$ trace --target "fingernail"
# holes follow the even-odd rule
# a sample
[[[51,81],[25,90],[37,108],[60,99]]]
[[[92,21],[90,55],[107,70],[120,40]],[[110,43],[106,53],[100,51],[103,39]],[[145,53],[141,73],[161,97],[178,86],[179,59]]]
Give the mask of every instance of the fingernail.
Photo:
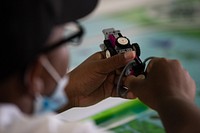
[[[141,75],[143,74],[139,75],[136,77],[140,79],[145,79],[145,75]]]
[[[124,53],[124,58],[127,60],[134,59],[136,55],[135,51],[129,51]]]

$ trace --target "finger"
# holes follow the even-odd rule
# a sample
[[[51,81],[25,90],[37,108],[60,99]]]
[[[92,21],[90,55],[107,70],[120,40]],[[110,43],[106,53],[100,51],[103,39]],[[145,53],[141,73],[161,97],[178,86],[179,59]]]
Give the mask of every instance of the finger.
[[[146,71],[148,74],[153,65],[158,59],[159,58],[153,58],[155,59],[151,59],[147,66]]]
[[[160,58],[156,57],[152,59],[151,59],[147,66],[146,71],[148,74],[155,63],[160,61],[163,60],[168,60],[165,58]]]
[[[126,98],[129,99],[133,99],[138,98],[130,91],[128,91],[126,95]]]
[[[137,91],[142,89],[144,87],[145,83],[145,76],[144,75],[140,75],[137,77],[136,77],[132,75],[129,76],[125,79],[124,84],[128,89],[129,87],[129,91],[132,91],[134,94],[138,92]]]
[[[115,75],[114,83],[116,86],[119,81],[119,77],[121,76]],[[122,80],[123,80],[123,79],[122,78]]]
[[[133,95],[135,94],[126,87],[123,87],[127,89],[125,90],[124,91],[121,95],[120,97],[127,99],[134,99],[138,97],[135,95]],[[118,96],[119,98],[119,95]]]
[[[100,51],[98,52],[97,52],[90,56],[87,60],[89,59],[90,60],[96,60],[105,59],[106,58],[105,53],[105,51]]]
[[[116,89],[116,85],[114,85],[114,86],[111,93],[111,97],[118,97],[118,95]]]
[[[123,54],[119,54],[103,60],[102,61],[101,63],[102,67],[101,66],[102,71],[106,72],[107,73],[111,72],[124,66],[130,61],[134,59],[136,55],[135,51],[128,51],[130,52],[126,52]]]
[[[139,79],[145,79],[145,75],[141,74],[136,77]]]
[[[116,70],[116,75],[120,75],[123,70],[123,68],[120,68]]]

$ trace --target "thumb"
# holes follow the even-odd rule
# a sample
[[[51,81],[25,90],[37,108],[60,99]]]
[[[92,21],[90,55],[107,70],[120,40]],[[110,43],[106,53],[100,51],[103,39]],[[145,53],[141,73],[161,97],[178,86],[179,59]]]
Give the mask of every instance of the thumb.
[[[124,82],[124,86],[126,86],[129,90],[129,91],[133,92],[133,94],[137,96],[139,90],[143,90],[142,89],[144,86],[145,76],[144,75],[140,75],[136,77],[132,75],[131,75],[127,77]]]
[[[118,54],[109,58],[107,58],[103,60],[102,60],[101,64],[102,63],[101,65],[103,66],[102,69],[104,69],[104,72],[108,73],[120,68],[125,66],[128,62],[134,59],[136,55],[135,51],[128,51],[130,52],[126,52],[122,54]]]

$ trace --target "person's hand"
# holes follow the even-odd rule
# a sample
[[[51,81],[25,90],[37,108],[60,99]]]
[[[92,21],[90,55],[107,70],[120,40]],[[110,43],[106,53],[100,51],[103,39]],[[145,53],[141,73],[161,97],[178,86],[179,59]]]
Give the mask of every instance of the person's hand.
[[[195,90],[196,88],[195,83],[188,73],[181,65],[179,61],[175,60],[170,60],[162,58],[157,58],[151,60],[147,68],[147,72],[146,79],[144,76],[140,75],[138,77],[130,76],[127,77],[124,82],[124,85],[128,87],[129,89],[129,97],[131,93],[137,97],[146,104],[152,108],[156,110],[157,110],[159,105],[170,99],[178,99],[185,100],[193,102],[195,95]]]
[[[115,70],[116,70],[126,65],[127,63],[135,58],[135,52],[128,52],[124,54],[119,54],[112,57],[106,59],[105,56],[105,52],[99,52],[97,53],[96,53],[91,56],[76,68],[69,73],[70,79],[70,81],[66,89],[70,102],[71,106],[88,106],[96,103],[108,97],[112,96],[116,96],[116,81],[119,76],[117,75]]]

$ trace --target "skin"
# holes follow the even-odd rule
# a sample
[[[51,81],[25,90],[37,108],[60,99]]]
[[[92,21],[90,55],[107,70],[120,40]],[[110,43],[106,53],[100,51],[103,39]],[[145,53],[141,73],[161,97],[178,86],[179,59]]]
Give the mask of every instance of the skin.
[[[135,52],[130,52],[123,54],[118,55],[108,59],[105,59],[105,52],[99,52],[94,54],[81,64],[75,69],[69,73],[70,79],[69,83],[65,90],[69,98],[69,103],[64,108],[58,111],[62,111],[75,106],[88,106],[96,103],[112,95],[114,96],[115,92],[113,90],[116,84],[113,84],[118,76],[115,74],[115,70],[122,67],[129,61],[135,58]],[[8,79],[4,82],[0,84],[0,103],[10,103],[14,104],[19,107],[21,111],[27,114],[32,114],[34,109],[33,104],[37,94],[46,95],[51,95],[53,92],[56,85],[56,81],[52,77],[42,65],[41,63],[41,59],[44,55],[48,59],[52,66],[54,67],[61,77],[65,75],[67,70],[69,57],[67,49],[65,45],[63,45],[47,53],[39,56],[27,67],[24,77],[24,80],[21,80],[19,73],[15,73]],[[64,30],[64,25],[60,25],[53,28],[48,40],[47,39],[47,44],[50,45],[62,39]],[[82,76],[80,81],[76,79],[80,79],[80,75]]]
[[[70,78],[70,82],[66,88],[66,92],[69,98],[70,102],[63,110],[64,110],[71,107],[82,107],[92,105],[108,97],[113,96],[117,96],[115,88],[116,88],[116,83],[117,79],[120,75],[116,74],[115,70],[121,68],[131,60],[135,58],[135,52],[128,52],[124,54],[117,55],[107,59],[105,57],[105,52],[97,52],[91,56],[82,63],[76,68],[69,73]]]
[[[172,133],[189,133],[200,132],[199,126],[200,124],[200,112],[194,102],[196,86],[194,81],[186,70],[181,65],[179,61],[175,60],[170,60],[163,58],[152,59],[147,68],[147,74],[146,79],[143,74],[137,77],[130,76],[125,79],[124,83],[129,89],[129,93],[132,93],[132,95],[137,97],[147,105],[158,112],[160,116],[165,128],[167,132]]]
[[[195,106],[194,101],[195,91],[196,87],[194,82],[188,73],[177,60],[169,60],[161,58],[157,59],[153,59],[149,64],[147,68],[147,75],[145,79],[141,74],[139,77],[130,76],[124,79],[124,85],[129,88],[128,98],[132,98],[137,97],[146,104],[157,111],[159,114],[167,132],[183,133],[186,132],[200,132],[198,128],[200,124],[200,110]],[[116,81],[119,75],[114,71],[124,66],[135,57],[135,52],[128,52],[124,54],[120,54],[107,59],[105,59],[105,52],[99,52],[94,54],[72,71],[69,72],[70,80],[68,86],[66,86],[65,90],[69,98],[69,104],[65,106],[62,110],[77,106],[88,106],[96,103],[110,96],[116,96],[115,87],[116,89]],[[27,69],[25,73],[24,80],[21,80],[20,76],[17,72],[0,84],[0,103],[11,103],[17,105],[22,112],[29,114],[33,114],[33,103],[37,94],[39,93],[43,95],[51,95],[54,90],[56,83],[46,70],[41,64],[41,57],[46,56],[52,65],[62,77],[66,74],[68,63],[68,53],[65,46],[63,45],[46,54],[41,55],[36,58]],[[60,40],[63,34],[63,25],[59,26],[56,26],[52,31],[47,42],[49,45]]]
[[[68,52],[66,48],[66,45],[63,45],[59,47],[46,54],[43,54],[39,56],[34,60],[31,63],[27,68],[24,75],[24,80],[20,78],[20,74],[16,72],[11,76],[3,82],[1,82],[0,87],[0,102],[3,103],[10,103],[14,104],[20,108],[22,112],[32,115],[34,109],[33,106],[34,101],[37,94],[46,95],[48,95],[47,96],[52,94],[57,83],[41,64],[41,58],[44,56],[48,59],[51,64],[56,70],[61,77],[65,75],[66,73],[67,68],[68,64]],[[64,25],[58,25],[60,26],[55,26],[50,34],[49,38],[47,41],[47,45],[50,45],[62,39],[64,30]]]

